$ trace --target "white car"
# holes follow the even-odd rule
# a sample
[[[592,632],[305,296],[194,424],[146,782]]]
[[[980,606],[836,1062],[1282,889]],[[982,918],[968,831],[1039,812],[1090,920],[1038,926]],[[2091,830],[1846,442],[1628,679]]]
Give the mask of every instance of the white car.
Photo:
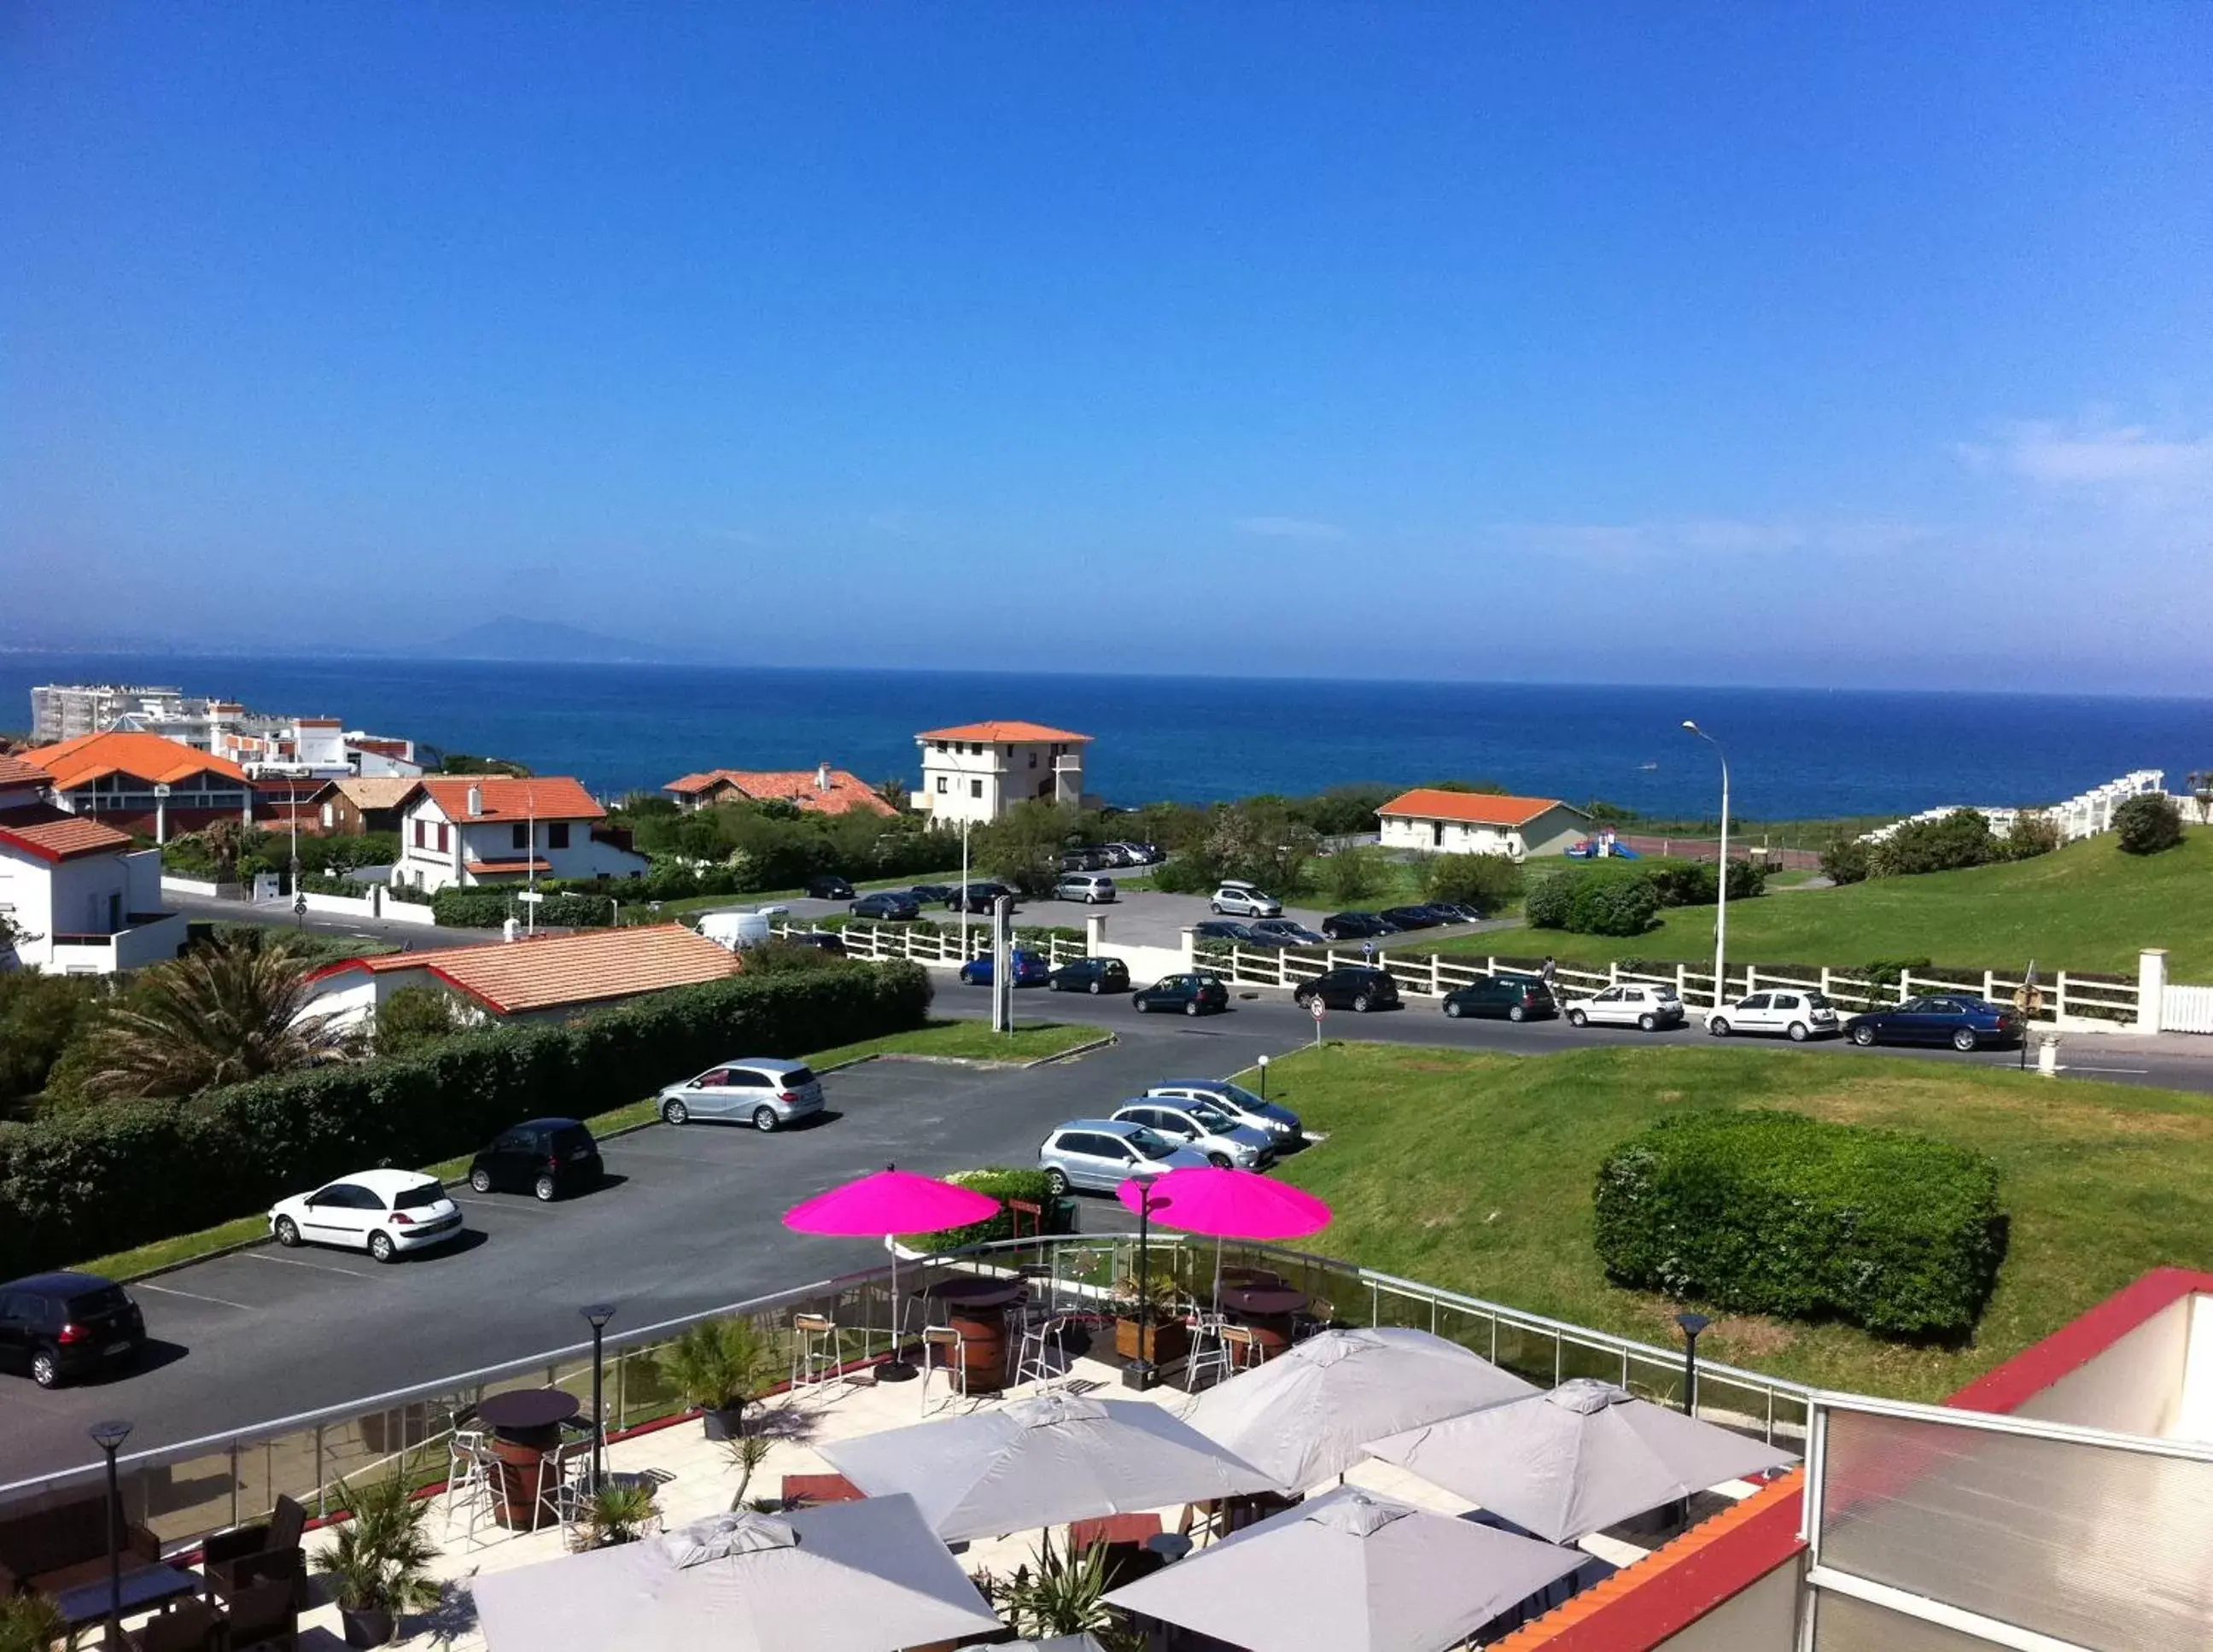
[[[278,1244],[290,1247],[309,1242],[364,1250],[379,1263],[393,1262],[401,1253],[453,1240],[463,1229],[463,1217],[439,1180],[418,1171],[381,1168],[338,1179],[309,1193],[281,1200],[270,1211],[271,1231]]]
[[[1802,991],[1755,992],[1706,1015],[1706,1027],[1713,1036],[1726,1037],[1736,1033],[1786,1035],[1794,1041],[1836,1035],[1842,1030],[1837,1010],[1821,993]]]
[[[1635,984],[1625,984],[1606,987],[1593,996],[1570,1001],[1564,1013],[1573,1026],[1598,1025],[1634,1026],[1648,1032],[1686,1023],[1685,1008],[1673,986]]]
[[[1283,911],[1281,903],[1253,886],[1241,882],[1227,882],[1219,887],[1212,898],[1211,909],[1216,914],[1259,917],[1280,917]]]
[[[1219,1168],[1265,1169],[1275,1161],[1273,1141],[1266,1131],[1241,1124],[1222,1110],[1193,1101],[1148,1097],[1125,1104],[1112,1115],[1113,1120],[1143,1125],[1162,1137],[1205,1155],[1211,1164]]]
[[[1056,886],[1056,899],[1079,901],[1084,904],[1113,903],[1118,899],[1116,887],[1111,876],[1094,873],[1076,873],[1061,875]]]

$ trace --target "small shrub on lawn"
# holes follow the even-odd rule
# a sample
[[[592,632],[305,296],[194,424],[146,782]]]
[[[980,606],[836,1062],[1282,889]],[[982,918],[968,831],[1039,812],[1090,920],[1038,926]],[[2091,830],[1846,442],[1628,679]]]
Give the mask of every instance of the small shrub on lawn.
[[[2183,839],[2183,824],[2179,810],[2171,799],[2163,795],[2146,794],[2129,798],[2117,808],[2112,817],[2120,851],[2134,856],[2150,855],[2177,846]]]
[[[1711,1303],[1728,1311],[1764,1313],[1800,1321],[1838,1318],[1886,1337],[1951,1339],[1972,1332],[1994,1288],[2003,1247],[1996,1166],[1984,1155],[1908,1133],[1830,1123],[1793,1113],[1757,1109],[1693,1112],[1664,1119],[1614,1149],[1600,1167],[1594,1197],[1596,1251],[1616,1283]]]
[[[1039,1206],[1048,1234],[1069,1231],[1066,1221],[1053,1196],[1049,1175],[1041,1170],[989,1167],[954,1173],[945,1180],[1002,1201],[998,1213],[983,1222],[928,1234],[910,1236],[901,1241],[909,1249],[933,1253],[1014,1238],[1014,1215],[1005,1202],[1016,1199]],[[1031,1231],[1025,1217],[1024,1237]]]
[[[1467,854],[1434,856],[1424,868],[1424,894],[1427,899],[1471,904],[1491,917],[1521,896],[1524,882],[1523,868],[1506,856]]]
[[[1631,936],[1643,934],[1652,926],[1661,902],[1651,882],[1641,878],[1586,878],[1582,880],[1570,904],[1568,929],[1577,933],[1613,936]]]
[[[1832,840],[1820,854],[1820,869],[1836,886],[1842,887],[1863,881],[1872,874],[1871,846],[1856,836],[1840,835]]]

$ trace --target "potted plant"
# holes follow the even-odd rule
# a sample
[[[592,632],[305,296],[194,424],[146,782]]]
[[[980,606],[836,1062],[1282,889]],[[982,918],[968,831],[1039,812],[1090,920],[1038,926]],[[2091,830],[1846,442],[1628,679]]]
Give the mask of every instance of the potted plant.
[[[580,1551],[635,1542],[658,1514],[655,1486],[649,1483],[611,1480],[599,1486],[586,1498],[572,1538],[572,1546]]]
[[[1190,1331],[1183,1318],[1181,1290],[1172,1267],[1155,1266],[1141,1279],[1135,1272],[1116,1278],[1113,1291],[1116,1322],[1115,1344],[1118,1355],[1125,1361],[1143,1359],[1157,1368],[1183,1359],[1190,1353]],[[1143,1338],[1140,1335],[1140,1306],[1143,1308]]]
[[[1106,1545],[1094,1543],[1082,1551],[1056,1549],[1048,1531],[1035,1554],[1035,1568],[1020,1566],[1010,1579],[984,1573],[974,1581],[1015,1633],[1034,1642],[1087,1633],[1097,1637],[1113,1629],[1116,1621],[1103,1599],[1108,1587]]]
[[[333,1545],[314,1556],[314,1570],[332,1578],[346,1645],[357,1649],[385,1645],[393,1638],[399,1613],[428,1610],[438,1604],[441,1589],[426,1570],[439,1552],[424,1529],[430,1504],[412,1496],[407,1481],[396,1469],[393,1475],[356,1491],[342,1478],[338,1483],[338,1499],[351,1513],[338,1527]]]
[[[765,1392],[780,1373],[772,1351],[750,1319],[741,1318],[698,1323],[685,1331],[657,1356],[661,1374],[680,1391],[687,1407],[702,1412],[705,1436],[710,1441],[727,1441],[742,1433],[743,1406]]]
[[[69,1630],[57,1602],[46,1594],[32,1591],[0,1600],[0,1652],[51,1652],[51,1649],[64,1644],[72,1651],[79,1643],[79,1632]]]

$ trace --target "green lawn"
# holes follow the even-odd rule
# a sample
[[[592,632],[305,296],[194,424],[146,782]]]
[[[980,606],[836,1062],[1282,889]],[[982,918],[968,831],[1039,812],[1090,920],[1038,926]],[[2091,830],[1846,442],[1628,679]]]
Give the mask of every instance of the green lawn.
[[[1875,880],[1840,888],[1793,891],[1730,904],[1728,920],[1729,961],[1855,966],[1879,958],[1926,956],[1937,966],[2015,969],[2033,958],[2047,978],[2055,967],[2134,976],[2141,947],[2167,947],[2174,979],[2213,981],[2213,832],[2200,829],[2174,850],[2145,858],[2121,855],[2111,834],[2075,844],[2037,859],[1960,871]],[[1517,930],[1457,951],[1553,954],[1566,961],[1637,957],[1711,962],[1713,909],[1703,906],[1664,911],[1659,928],[1638,937],[1618,938]]]
[[[1280,1058],[1269,1067],[1269,1088],[1329,1139],[1285,1162],[1280,1174],[1330,1201],[1337,1219],[1309,1245],[1325,1253],[1541,1314],[1668,1346],[1680,1303],[1607,1284],[1593,1251],[1590,1193],[1598,1164],[1613,1145],[1669,1110],[1689,1106],[1773,1105],[1856,1123],[1914,1129],[1989,1154],[2000,1166],[2011,1242],[1997,1290],[1972,1347],[1954,1351],[1886,1343],[1850,1327],[1796,1326],[1753,1316],[1724,1315],[1700,1345],[1718,1360],[1816,1384],[1918,1399],[1940,1399],[2160,1264],[2213,1267],[2213,1098],[1915,1061],[1745,1049],[1610,1049],[1525,1058],[1369,1045],[1332,1045]]]

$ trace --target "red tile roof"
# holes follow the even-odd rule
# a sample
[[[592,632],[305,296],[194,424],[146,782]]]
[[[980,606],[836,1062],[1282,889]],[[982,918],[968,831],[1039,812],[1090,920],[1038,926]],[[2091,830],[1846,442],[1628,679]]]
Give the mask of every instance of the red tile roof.
[[[355,970],[374,974],[420,969],[502,1015],[583,1005],[732,977],[742,969],[738,956],[681,925],[673,924],[651,927],[594,930],[485,946],[338,960],[314,972],[314,981]]]
[[[917,735],[918,740],[954,740],[986,743],[1058,742],[1068,743],[1088,743],[1092,736],[1022,721],[991,721],[924,731]]]
[[[47,771],[17,757],[0,753],[0,787],[12,788],[24,786],[35,786],[42,789],[50,783],[52,778]]]
[[[539,820],[602,819],[606,813],[576,779],[567,777],[511,777],[502,776],[424,777],[418,783],[451,821],[464,822],[472,820],[521,821],[533,815]],[[481,789],[482,812],[472,817],[468,810],[468,795],[472,787]]]
[[[1558,800],[1491,794],[1466,793],[1418,787],[1404,793],[1377,808],[1378,815],[1396,815],[1509,827],[1521,826],[1551,809],[1565,806]]]
[[[718,785],[729,785],[753,800],[786,800],[814,812],[840,814],[856,810],[888,816],[899,812],[851,771],[832,769],[827,790],[816,787],[817,771],[755,771],[720,769],[682,777],[662,789],[687,796],[705,793]]]
[[[41,802],[0,810],[0,842],[52,864],[82,856],[127,851],[133,843],[129,834],[88,817],[73,815]]]
[[[543,858],[519,858],[465,862],[465,869],[472,875],[521,875],[529,873],[551,874],[552,869],[550,862]]]
[[[242,769],[228,760],[155,735],[137,732],[107,732],[83,735],[23,753],[22,757],[51,775],[58,789],[70,790],[109,774],[121,773],[149,783],[174,783],[204,771],[243,785],[247,779]]]

